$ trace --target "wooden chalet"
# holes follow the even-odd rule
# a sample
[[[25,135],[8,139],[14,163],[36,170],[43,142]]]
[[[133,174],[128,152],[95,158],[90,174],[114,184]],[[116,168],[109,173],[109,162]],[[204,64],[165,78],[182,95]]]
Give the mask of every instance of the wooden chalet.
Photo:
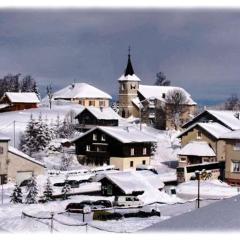
[[[33,108],[37,108],[37,104],[40,103],[40,102],[35,92],[6,92],[0,100],[0,112],[15,111],[16,111]]]
[[[102,166],[103,164],[112,165],[121,170],[131,168],[136,168],[136,166],[141,164],[148,165],[150,160],[151,152],[151,147],[155,140],[156,139],[144,133],[135,127],[95,127],[71,142],[75,143],[76,152],[78,159],[81,164],[91,166],[89,167]]]
[[[97,126],[118,126],[120,117],[112,108],[108,107],[105,108],[101,107],[86,107],[74,118],[78,119],[78,123],[77,128],[81,130],[85,131]]]

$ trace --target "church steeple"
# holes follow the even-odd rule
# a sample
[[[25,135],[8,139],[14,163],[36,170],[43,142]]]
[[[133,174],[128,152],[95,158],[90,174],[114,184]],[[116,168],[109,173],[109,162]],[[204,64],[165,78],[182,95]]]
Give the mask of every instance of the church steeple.
[[[128,52],[128,61],[127,66],[125,70],[124,76],[131,75],[131,77],[134,73],[134,72],[131,61],[130,47],[129,45]]]

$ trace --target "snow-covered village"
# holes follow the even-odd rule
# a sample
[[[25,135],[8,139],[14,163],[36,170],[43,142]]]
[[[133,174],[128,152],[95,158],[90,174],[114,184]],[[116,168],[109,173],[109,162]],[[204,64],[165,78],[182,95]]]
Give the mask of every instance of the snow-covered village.
[[[179,66],[187,61],[181,58],[177,65],[173,54],[168,62],[161,57],[168,58],[164,49],[171,48],[172,38],[177,39],[177,27],[169,26],[173,33],[163,27],[161,31],[166,31],[165,39],[159,46],[159,55],[152,52],[157,68],[151,72],[152,79],[148,79],[148,63],[151,53],[149,42],[144,45],[144,49],[136,42],[141,40],[141,33],[134,33],[133,13],[117,20],[124,37],[119,49],[106,40],[106,47],[91,40],[92,35],[82,30],[87,36],[78,41],[87,41],[88,47],[72,54],[79,55],[79,64],[70,55],[61,53],[61,47],[57,44],[53,53],[47,44],[47,51],[50,55],[41,59],[40,50],[36,50],[40,57],[36,59],[29,56],[35,52],[32,48],[40,39],[42,48],[46,43],[45,38],[48,33],[55,34],[70,32],[74,28],[71,24],[85,12],[69,12],[64,16],[50,15],[37,11],[32,19],[31,12],[4,11],[0,8],[0,17],[6,26],[11,21],[10,27],[4,27],[0,20],[0,41],[13,42],[8,49],[8,43],[1,43],[0,92],[0,233],[113,233],[138,233],[190,231],[235,231],[240,229],[239,204],[240,198],[240,118],[239,79],[231,89],[224,86],[219,98],[217,85],[221,85],[219,75],[224,72],[226,77],[234,75],[234,68],[228,68],[227,63],[223,63],[225,70],[216,76],[219,82],[214,82],[214,66],[211,64],[211,73],[207,74],[209,61],[194,61],[196,52],[188,63],[190,69],[179,70]],[[102,21],[102,17],[92,13],[96,18],[90,22],[89,32],[94,25],[104,27],[107,21],[106,34],[118,34],[108,26],[115,23],[115,17]],[[174,24],[180,28],[188,24],[188,18],[182,20],[179,16]],[[137,40],[124,34],[124,26],[137,36]],[[35,27],[40,28],[41,22],[49,31],[43,31],[41,38]],[[31,48],[28,56],[20,50],[24,43]],[[181,37],[191,34],[190,26]],[[232,47],[235,53],[239,48],[239,42]],[[219,16],[213,14],[210,19],[219,20]],[[105,41],[105,36],[99,33],[100,41]],[[29,58],[27,66],[23,64],[25,57]],[[56,28],[56,33],[51,32],[51,24]],[[95,52],[97,48],[112,49]],[[32,40],[22,40],[26,34]],[[236,65],[236,74],[239,78],[239,67]],[[154,12],[153,18],[163,14]],[[21,33],[15,30],[15,25],[21,29]],[[58,19],[72,15],[63,21]],[[53,21],[55,16],[61,23]],[[76,64],[78,73],[73,71]],[[129,16],[129,26],[125,25]],[[199,19],[206,21],[207,16]],[[190,83],[195,76],[196,82]],[[232,61],[230,55],[226,61]],[[69,39],[63,41],[66,45]],[[68,71],[74,75],[67,75]],[[57,57],[53,59],[54,52]]]

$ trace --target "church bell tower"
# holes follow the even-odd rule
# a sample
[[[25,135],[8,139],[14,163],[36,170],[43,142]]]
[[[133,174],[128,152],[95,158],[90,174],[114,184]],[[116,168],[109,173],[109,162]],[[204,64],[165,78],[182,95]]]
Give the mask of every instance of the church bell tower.
[[[118,79],[119,85],[119,113],[123,118],[127,118],[133,115],[134,117],[134,107],[132,101],[133,99],[137,97],[137,92],[139,88],[139,82],[141,81],[135,74],[131,61],[130,47],[129,46],[128,55],[128,59],[127,66],[125,70],[123,75]]]

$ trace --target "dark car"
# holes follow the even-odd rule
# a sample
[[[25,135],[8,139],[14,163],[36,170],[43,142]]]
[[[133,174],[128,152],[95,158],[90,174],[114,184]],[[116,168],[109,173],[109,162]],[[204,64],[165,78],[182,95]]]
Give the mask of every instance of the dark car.
[[[66,206],[65,210],[69,212],[76,213],[82,212],[84,207],[86,206],[90,206],[90,207],[92,206],[92,202],[90,201],[83,201],[79,203],[70,203]]]
[[[107,200],[98,200],[94,202],[93,203],[92,209],[96,209],[111,208],[112,206],[112,205],[111,201]]]

